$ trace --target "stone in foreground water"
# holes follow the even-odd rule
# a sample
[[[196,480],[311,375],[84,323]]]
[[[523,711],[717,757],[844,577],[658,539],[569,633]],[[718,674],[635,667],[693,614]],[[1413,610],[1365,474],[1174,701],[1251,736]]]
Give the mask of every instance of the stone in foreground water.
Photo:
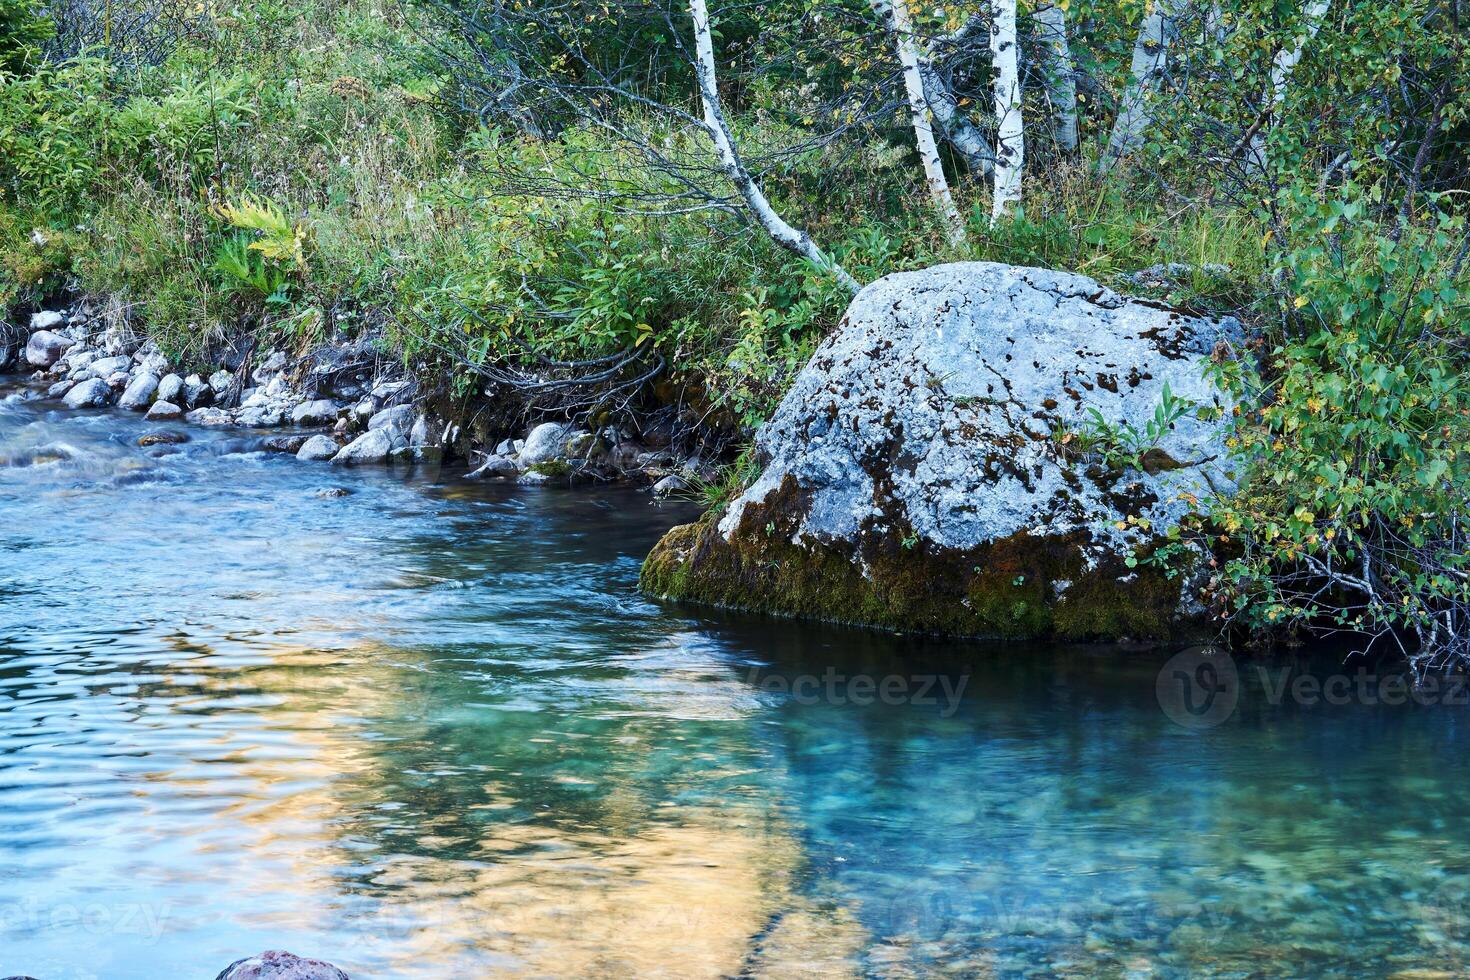
[[[216,980],[351,980],[347,974],[331,964],[324,961],[304,958],[283,950],[270,950],[255,956],[236,961],[219,974]]]

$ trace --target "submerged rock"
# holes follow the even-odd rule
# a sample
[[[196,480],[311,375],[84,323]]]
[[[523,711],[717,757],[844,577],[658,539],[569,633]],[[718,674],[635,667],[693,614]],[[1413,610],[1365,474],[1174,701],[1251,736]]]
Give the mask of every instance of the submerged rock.
[[[351,980],[347,973],[324,961],[304,958],[282,950],[270,950],[256,956],[244,958],[233,963],[217,976],[215,980]]]
[[[182,432],[169,430],[146,434],[138,439],[139,447],[148,447],[160,445],[176,445],[185,443],[189,441],[189,436]]]
[[[860,292],[836,333],[821,345],[756,441],[765,470],[724,513],[672,530],[645,561],[641,585],[659,596],[896,628],[970,635],[1086,638],[1163,637],[1180,631],[1181,586],[1152,567],[1126,567],[1187,513],[1189,498],[1232,486],[1223,458],[1229,400],[1205,376],[1206,360],[1218,343],[1239,333],[1234,320],[1209,320],[1126,299],[1080,275],[987,263],[960,263],[886,277]],[[1179,418],[1126,465],[1113,453],[1079,453],[1073,445],[1095,410],[1113,431],[1145,432],[1167,387],[1203,410]]]

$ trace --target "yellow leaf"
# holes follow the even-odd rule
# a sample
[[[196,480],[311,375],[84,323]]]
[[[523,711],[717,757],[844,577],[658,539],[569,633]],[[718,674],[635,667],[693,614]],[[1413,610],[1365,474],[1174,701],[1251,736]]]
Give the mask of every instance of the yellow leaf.
[[[1298,296],[1294,299],[1293,304],[1294,308],[1299,309],[1307,305],[1310,301],[1304,296]]]

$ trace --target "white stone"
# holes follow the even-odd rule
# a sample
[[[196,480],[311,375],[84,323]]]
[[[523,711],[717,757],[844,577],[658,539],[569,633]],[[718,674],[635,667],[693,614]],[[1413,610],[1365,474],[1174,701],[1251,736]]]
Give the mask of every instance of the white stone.
[[[334,463],[353,464],[383,462],[402,446],[401,440],[396,439],[393,431],[387,427],[381,427],[364,433],[352,442],[340,449],[332,459]]]
[[[335,422],[338,414],[338,407],[335,401],[328,399],[318,399],[299,403],[291,410],[291,419],[294,424],[304,426],[327,425]]]
[[[67,349],[75,345],[76,341],[57,333],[43,329],[32,334],[25,347],[25,357],[28,364],[41,368],[48,368],[55,364]],[[43,314],[35,314],[32,319],[34,324],[35,318]]]
[[[184,391],[184,380],[175,373],[168,373],[160,379],[158,389],[156,393],[158,400],[178,404],[182,401],[181,397]]]
[[[117,403],[122,408],[137,411],[145,411],[153,401],[159,386],[159,379],[151,373],[144,371],[133,376]]]
[[[523,446],[519,451],[517,461],[522,468],[528,468],[537,464],[550,461],[561,455],[565,444],[568,428],[560,423],[546,422],[535,427],[529,434]]]
[[[332,459],[338,452],[340,447],[334,440],[324,434],[310,436],[297,452],[297,458],[304,461],[319,461]]]
[[[177,405],[165,400],[157,400],[149,408],[145,417],[150,421],[167,421],[179,419],[183,414],[182,408]]]
[[[55,311],[39,311],[30,316],[30,329],[34,331],[49,330],[62,324],[65,318],[61,312]]]
[[[1054,434],[1084,429],[1093,408],[1111,425],[1130,424],[1142,431],[1159,405],[1166,383],[1175,396],[1230,415],[1231,401],[1205,376],[1206,358],[1217,341],[1239,335],[1235,320],[1208,320],[1129,300],[1080,275],[990,263],[958,263],[884,277],[856,296],[837,331],[819,347],[756,440],[765,468],[755,483],[730,506],[718,528],[731,537],[746,506],[764,500],[790,478],[810,499],[794,537],[814,542],[853,542],[861,532],[905,524],[916,536],[944,548],[964,549],[1025,531],[1036,537],[1086,531],[1089,564],[1105,550],[1125,553],[1146,536],[1134,527],[1119,530],[1118,493],[1140,501],[1137,511],[1158,532],[1176,523],[1188,508],[1180,494],[1206,495],[1232,485],[1225,460],[1224,423],[1185,416],[1155,444],[1183,467],[1152,474],[1130,467],[1102,487],[1061,455]]]
[[[93,378],[82,382],[70,390],[64,397],[64,402],[69,408],[99,407],[110,404],[112,392],[106,382],[100,379]]]

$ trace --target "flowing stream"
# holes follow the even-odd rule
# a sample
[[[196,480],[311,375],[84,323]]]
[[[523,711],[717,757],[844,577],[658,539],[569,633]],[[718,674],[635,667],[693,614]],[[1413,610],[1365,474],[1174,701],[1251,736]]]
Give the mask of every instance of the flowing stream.
[[[453,472],[347,471],[255,451],[256,437],[60,410],[10,383],[0,400],[0,973],[42,978],[210,978],[236,958],[274,947],[331,960],[357,977],[961,977],[1454,976],[1470,968],[1470,715],[1453,695],[1431,705],[1271,696],[1277,675],[1242,663],[1238,709],[1215,728],[1182,727],[1161,710],[1155,684],[1165,653],[943,642],[658,606],[636,593],[638,562],[662,531],[697,511],[621,490],[533,490],[469,483]],[[1351,671],[1336,658],[1295,658],[1270,670]],[[188,443],[139,447],[142,434],[187,431]]]

